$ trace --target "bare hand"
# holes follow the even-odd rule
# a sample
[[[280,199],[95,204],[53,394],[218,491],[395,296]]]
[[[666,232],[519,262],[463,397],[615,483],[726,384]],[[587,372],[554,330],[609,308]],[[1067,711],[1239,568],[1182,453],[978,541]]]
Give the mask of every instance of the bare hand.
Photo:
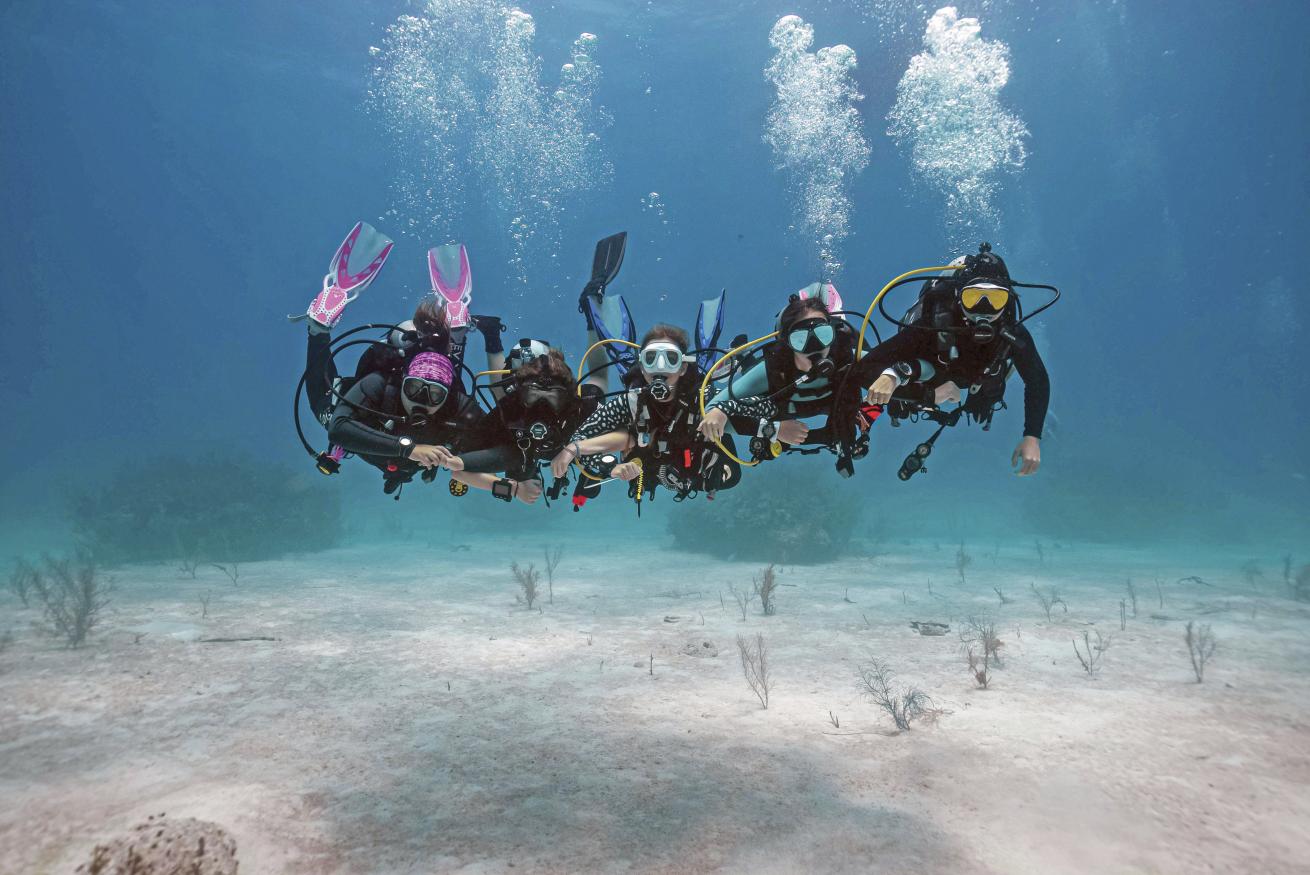
[[[893,393],[898,387],[897,380],[890,375],[884,374],[877,379],[867,391],[865,402],[870,405],[884,405],[890,402]]]
[[[1036,437],[1025,436],[1013,453],[1011,462],[1012,467],[1023,463],[1017,472],[1017,476],[1028,476],[1037,472],[1041,463],[1040,441]]]
[[[515,487],[514,498],[528,505],[534,504],[542,494],[542,485],[540,481],[536,480],[516,481]]]
[[[440,466],[450,454],[443,448],[432,445],[416,444],[411,448],[408,458],[425,469]]]
[[[616,478],[625,482],[633,480],[641,473],[642,469],[639,465],[634,462],[624,462],[614,467],[611,472],[611,476]]]
[[[450,454],[443,464],[446,468],[452,472],[459,472],[464,470],[465,466],[464,460],[461,457]]]
[[[778,429],[777,438],[780,442],[788,444],[802,444],[808,436],[809,428],[805,423],[795,419],[782,421]]]
[[[572,443],[563,448],[559,453],[554,456],[550,464],[551,473],[556,478],[562,478],[567,472],[570,464],[576,457],[575,450],[578,444]]]
[[[958,385],[953,382],[948,381],[935,389],[934,396],[934,402],[938,406],[948,402],[953,402],[958,403],[960,400],[960,389]]]
[[[720,408],[716,408],[707,412],[698,426],[698,431],[706,438],[716,441],[722,438],[728,418],[726,413]]]

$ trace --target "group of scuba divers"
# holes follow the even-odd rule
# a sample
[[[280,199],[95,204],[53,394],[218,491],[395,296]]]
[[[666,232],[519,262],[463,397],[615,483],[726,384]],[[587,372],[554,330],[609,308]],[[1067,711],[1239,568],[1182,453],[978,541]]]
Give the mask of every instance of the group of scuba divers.
[[[925,419],[938,427],[903,462],[897,476],[906,481],[921,471],[943,429],[968,420],[988,430],[1014,371],[1024,383],[1024,430],[1010,462],[1022,476],[1037,472],[1049,394],[1049,377],[1025,322],[1060,299],[1055,286],[1016,282],[988,244],[945,265],[910,270],[886,284],[863,315],[845,310],[831,282],[816,282],[793,295],[777,315],[773,332],[750,341],[745,334],[721,348],[725,292],[700,304],[693,337],[673,324],[654,324],[638,342],[635,325],[622,296],[607,294],[624,260],[626,232],[600,240],[579,304],[589,344],[576,373],[560,351],[542,339],[524,338],[505,349],[500,318],[473,314],[470,260],[462,243],[436,247],[427,253],[433,294],[425,296],[408,322],[363,325],[332,337],[344,310],[379,274],[394,243],[362,221],[346,236],[306,314],[288,317],[309,322],[307,363],[294,399],[298,437],[323,474],[336,474],[343,458],[354,455],[382,471],[385,492],[397,498],[415,476],[429,483],[445,468],[454,497],[481,489],[506,502],[557,501],[571,484],[575,512],[612,482],[622,483],[638,511],[662,486],[677,502],[703,493],[708,499],[740,482],[743,469],[792,453],[833,452],[839,474],[849,477],[867,452],[873,423],[885,414],[893,426]],[[890,291],[908,283],[922,283],[917,302],[900,320],[889,314],[883,301]],[[320,452],[306,437],[299,417],[301,394],[327,432],[329,448]],[[465,362],[466,341],[474,330],[483,337],[488,368],[476,374]],[[1017,288],[1046,290],[1050,299],[1025,316]],[[349,348],[361,351],[352,377],[339,372],[336,357]],[[898,329],[884,341],[870,321],[875,307]]]

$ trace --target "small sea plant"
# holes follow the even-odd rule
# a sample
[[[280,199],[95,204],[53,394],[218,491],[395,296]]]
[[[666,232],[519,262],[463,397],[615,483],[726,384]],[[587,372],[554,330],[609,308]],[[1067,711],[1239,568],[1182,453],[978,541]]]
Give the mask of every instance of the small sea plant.
[[[1000,650],[1004,645],[997,635],[994,620],[969,617],[961,624],[959,632],[961,644],[966,650],[973,649],[989,660],[989,664],[1002,668]]]
[[[755,597],[755,592],[744,588],[740,590],[733,584],[729,583],[729,591],[733,596],[735,601],[740,609],[742,622],[747,619],[747,609],[750,603]]]
[[[1209,624],[1197,626],[1193,621],[1189,621],[1186,626],[1185,639],[1188,649],[1192,667],[1198,683],[1202,683],[1206,664],[1212,656],[1216,648],[1216,641]]]
[[[763,570],[761,578],[753,580],[753,594],[759,598],[761,603],[763,614],[767,616],[776,614],[776,606],[774,598],[778,586],[774,563]]]
[[[519,587],[520,592],[516,594],[516,602],[525,604],[529,610],[533,608],[535,602],[539,595],[539,585],[540,573],[535,569],[535,565],[529,564],[526,569],[512,562],[511,569],[514,578]]]
[[[239,586],[240,569],[238,563],[233,561],[226,564],[211,563],[211,566],[221,571],[230,581],[234,587]]]
[[[1057,589],[1053,586],[1044,587],[1040,589],[1034,583],[1029,585],[1040,604],[1045,614],[1047,621],[1051,622],[1051,613],[1055,606],[1059,605],[1065,614],[1069,613],[1067,605],[1059,595]]]
[[[752,639],[738,635],[736,639],[739,651],[743,673],[749,687],[759,700],[764,709],[768,709],[772,679],[767,647],[764,637],[757,633]]]
[[[965,544],[961,542],[957,550],[955,561],[955,565],[962,585],[966,583],[965,569],[972,564],[973,560],[972,556],[967,552]]]
[[[1082,666],[1089,677],[1093,677],[1099,672],[1104,654],[1109,648],[1112,640],[1109,636],[1102,636],[1099,631],[1091,632],[1083,631],[1083,647],[1080,651],[1077,638],[1073,640],[1074,650]],[[1095,641],[1090,637],[1095,634]]]
[[[81,647],[91,632],[101,622],[103,609],[109,605],[112,587],[99,576],[97,564],[86,553],[78,553],[74,557],[60,559],[46,557],[43,570],[35,573],[32,584],[42,603],[49,631],[63,639],[70,648]]]
[[[937,713],[932,699],[917,687],[901,687],[896,685],[894,675],[890,668],[880,660],[874,658],[859,667],[859,688],[880,708],[892,718],[899,732],[909,730],[913,722],[922,718],[929,718]]]
[[[553,605],[553,581],[554,573],[561,559],[563,550],[563,546],[558,546],[553,549],[549,547],[543,548],[544,554],[544,562],[546,571],[548,586],[548,603]]]
[[[980,657],[975,651],[973,647],[967,647],[966,656],[970,672],[979,688],[987,689],[991,680],[990,667],[990,661],[985,651]]]

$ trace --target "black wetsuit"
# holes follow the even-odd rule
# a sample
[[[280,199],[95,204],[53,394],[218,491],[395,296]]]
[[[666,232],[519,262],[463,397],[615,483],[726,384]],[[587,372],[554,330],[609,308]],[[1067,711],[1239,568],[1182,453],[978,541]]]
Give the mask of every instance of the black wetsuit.
[[[516,395],[510,394],[503,397],[490,414],[485,415],[465,441],[468,451],[461,454],[465,472],[473,473],[502,473],[514,480],[536,479],[540,464],[547,464],[561,451],[580,424],[596,410],[598,399],[589,395],[574,400],[562,416],[540,418],[528,415]],[[543,440],[535,440],[526,432],[534,422],[543,422],[549,426],[549,432]]]
[[[911,388],[918,388],[924,401],[931,401],[931,391],[947,382],[953,382],[964,391],[984,381],[986,372],[991,366],[1000,372],[987,379],[994,386],[979,395],[989,410],[993,399],[998,403],[1010,362],[1024,382],[1024,435],[1041,439],[1050,396],[1050,387],[1048,374],[1031,335],[1022,324],[1007,329],[1014,339],[1012,343],[999,338],[987,343],[977,343],[969,334],[955,335],[954,340],[956,356],[943,364],[940,358],[935,331],[906,328],[873,348],[855,365],[850,381],[862,392],[874,383],[883,371],[902,363],[910,374]],[[902,388],[896,397],[902,397],[910,393]]]
[[[371,347],[361,359],[356,377],[338,399],[331,390],[338,374],[329,352],[331,339],[327,331],[309,334],[305,379],[307,399],[315,415],[327,428],[329,441],[381,470],[387,481],[406,482],[422,468],[407,458],[407,449],[401,446],[401,437],[410,438],[414,444],[443,445],[457,452],[463,440],[485,416],[472,398],[464,394],[460,384],[454,385],[446,404],[421,427],[407,426],[400,396],[400,383],[403,378],[403,360],[393,361],[382,346]]]
[[[408,449],[401,445],[401,437],[412,439],[414,445],[442,445],[458,453],[463,438],[476,428],[484,415],[473,399],[454,388],[445,405],[422,426],[416,427],[405,423],[405,413],[400,397],[400,380],[380,372],[373,372],[354,382],[338,403],[330,421],[328,432],[330,441],[383,471],[388,479],[409,479],[422,468],[408,458]]]

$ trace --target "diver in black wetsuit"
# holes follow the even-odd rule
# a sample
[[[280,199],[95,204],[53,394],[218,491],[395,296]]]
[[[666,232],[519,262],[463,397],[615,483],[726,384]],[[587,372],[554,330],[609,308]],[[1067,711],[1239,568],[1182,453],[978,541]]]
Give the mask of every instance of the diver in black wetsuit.
[[[326,327],[310,320],[305,383],[310,408],[326,429],[336,452],[354,454],[383,472],[385,493],[396,493],[421,470],[429,481],[462,445],[462,440],[485,415],[465,390],[449,353],[449,333],[442,308],[434,298],[425,298],[416,308],[411,329],[405,336],[375,343],[361,357],[353,380],[339,381],[331,352],[331,337]],[[469,486],[489,490],[495,477],[459,476],[452,479]],[[486,334],[489,348],[499,343],[499,320],[489,319]],[[320,467],[340,459],[326,454],[320,457]]]
[[[441,463],[455,473],[489,475],[493,472],[503,472],[506,476],[495,480],[491,490],[496,497],[508,502],[516,498],[531,504],[541,495],[543,487],[540,468],[565,451],[565,445],[581,423],[595,411],[601,393],[597,388],[578,394],[576,379],[560,352],[549,348],[541,341],[522,341],[511,350],[509,357],[511,376],[504,384],[505,395],[468,436],[462,454]],[[557,478],[550,497],[557,497],[564,478]]]
[[[968,390],[962,413],[988,427],[993,413],[1004,406],[1003,396],[1010,371],[1017,371],[1024,383],[1024,434],[1010,461],[1021,477],[1036,473],[1041,463],[1040,441],[1050,397],[1049,376],[1031,335],[1021,323],[1014,286],[1004,261],[983,244],[978,255],[955,259],[959,267],[953,277],[927,280],[918,302],[902,322],[902,330],[875,347],[855,365],[850,378],[855,385],[868,388],[864,401],[870,405],[883,405],[894,419],[933,409],[947,401],[959,401],[961,388]],[[901,479],[909,479],[904,467]]]

